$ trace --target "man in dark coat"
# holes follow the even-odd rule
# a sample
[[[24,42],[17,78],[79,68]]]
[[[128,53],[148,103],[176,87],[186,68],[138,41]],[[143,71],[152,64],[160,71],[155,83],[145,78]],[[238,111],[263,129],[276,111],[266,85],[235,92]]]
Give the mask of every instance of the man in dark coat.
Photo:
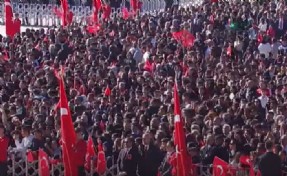
[[[160,151],[152,142],[150,133],[145,133],[143,136],[143,146],[140,146],[140,153],[141,157],[139,163],[138,172],[139,176],[157,176],[158,172],[158,169],[162,160],[162,155]]]
[[[208,156],[203,159],[203,164],[212,164],[213,161],[215,156],[216,156],[223,160],[227,162],[229,162],[229,154],[226,148],[224,146],[223,148],[224,136],[222,135],[218,135],[217,137],[216,135],[215,142],[215,146],[210,150],[209,154],[206,155]]]
[[[173,142],[171,141],[170,140],[167,144],[166,148],[167,152],[163,160],[159,169],[160,173],[161,176],[172,176],[172,174],[173,164],[176,158],[175,146]]]
[[[259,170],[261,174],[261,176],[281,176],[281,161],[279,156],[273,153],[273,143],[272,141],[268,141],[265,143],[265,147],[267,151],[267,152],[261,156],[260,155],[259,162]]]
[[[139,159],[139,155],[138,150],[133,144],[133,139],[131,138],[126,138],[124,141],[125,148],[120,151],[117,163],[118,165],[119,171],[119,175],[132,176],[136,176],[138,163]]]

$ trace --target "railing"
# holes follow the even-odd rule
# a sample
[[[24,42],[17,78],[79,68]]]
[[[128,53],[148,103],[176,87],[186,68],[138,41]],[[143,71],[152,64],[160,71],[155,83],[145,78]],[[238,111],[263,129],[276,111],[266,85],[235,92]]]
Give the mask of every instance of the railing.
[[[27,161],[27,159],[22,159],[20,160],[15,158],[12,154],[9,161],[8,169],[9,168],[8,172],[8,176],[20,176],[18,175],[25,176],[35,176],[39,175],[38,166],[38,161],[30,162]],[[197,164],[199,165],[196,165],[197,170],[194,172],[197,172],[197,175],[202,176],[212,176],[212,165],[203,165]],[[50,162],[50,175],[53,176],[63,176],[64,174],[64,170],[63,165],[62,163],[52,164]],[[108,164],[110,160],[112,163],[111,167],[107,168],[106,172],[100,176],[117,176],[118,171],[117,170],[117,166],[116,161],[113,160],[111,156],[107,158],[107,162]],[[233,174],[231,175],[234,176],[249,176],[249,169],[237,168],[236,169],[237,171]],[[91,176],[95,173],[95,169],[93,168],[92,167],[90,171],[86,171],[86,176]]]
[[[54,4],[39,4],[17,3],[13,3],[13,7],[14,13],[18,13],[21,19],[23,26],[46,26],[44,27],[50,26],[59,25],[60,23],[59,19],[55,15],[52,10],[57,6]],[[143,4],[141,13],[148,13],[153,14],[164,9],[165,5],[164,0],[142,0]],[[74,14],[74,21],[78,23],[83,22],[86,17],[91,15],[93,10],[88,6],[72,6],[70,8]],[[192,0],[194,1],[186,0],[180,0],[180,6],[185,7],[190,5],[195,6],[201,5],[202,0]],[[111,18],[117,17],[121,16],[121,9],[126,4],[121,4],[121,8],[116,8],[112,8]],[[0,24],[4,24],[4,3],[1,3],[0,12]]]

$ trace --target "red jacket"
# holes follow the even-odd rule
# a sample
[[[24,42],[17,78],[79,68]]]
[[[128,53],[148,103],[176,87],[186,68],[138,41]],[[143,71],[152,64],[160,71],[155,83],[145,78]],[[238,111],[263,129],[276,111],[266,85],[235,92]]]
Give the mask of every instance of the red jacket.
[[[82,166],[84,166],[85,162],[86,151],[87,149],[87,143],[83,140],[79,140],[81,141],[78,141],[75,145],[73,149],[74,149],[74,156],[75,162],[77,167]]]

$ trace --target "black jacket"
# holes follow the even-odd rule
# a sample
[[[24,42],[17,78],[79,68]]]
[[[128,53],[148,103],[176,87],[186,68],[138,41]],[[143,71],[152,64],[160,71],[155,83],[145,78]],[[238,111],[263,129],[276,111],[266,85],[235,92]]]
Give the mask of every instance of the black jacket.
[[[229,162],[229,153],[226,148],[225,148],[221,146],[214,146],[209,152],[203,160],[203,164],[212,164],[215,156],[216,156],[227,162]]]
[[[128,152],[127,149],[122,149],[119,154],[117,162],[119,169],[120,172],[126,172],[127,174],[127,176],[136,176],[137,170],[138,165],[139,157],[140,156],[136,147],[132,147]]]
[[[144,147],[140,148],[140,154],[141,156],[139,164],[138,171],[139,176],[157,176],[158,170],[159,167],[162,160],[162,155],[159,149],[155,146],[151,144],[148,148],[147,151]]]
[[[268,152],[259,157],[259,169],[261,173],[261,176],[281,176],[281,162],[280,157],[272,152]]]

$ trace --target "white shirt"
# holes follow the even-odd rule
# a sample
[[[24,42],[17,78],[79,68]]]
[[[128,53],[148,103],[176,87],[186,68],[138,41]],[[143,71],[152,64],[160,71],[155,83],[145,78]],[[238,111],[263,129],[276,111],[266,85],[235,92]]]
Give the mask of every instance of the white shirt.
[[[266,106],[268,102],[269,98],[265,95],[263,95],[258,98],[260,101],[262,107],[265,108],[266,108]]]
[[[269,57],[269,53],[272,51],[272,47],[271,47],[270,43],[265,43],[267,44],[260,43],[258,47],[258,48],[260,54],[264,54],[267,59]]]
[[[263,32],[266,32],[267,28],[267,23],[260,23],[258,26],[259,30]]]
[[[146,51],[143,55],[143,62],[145,63],[150,56],[150,52],[148,51]]]

